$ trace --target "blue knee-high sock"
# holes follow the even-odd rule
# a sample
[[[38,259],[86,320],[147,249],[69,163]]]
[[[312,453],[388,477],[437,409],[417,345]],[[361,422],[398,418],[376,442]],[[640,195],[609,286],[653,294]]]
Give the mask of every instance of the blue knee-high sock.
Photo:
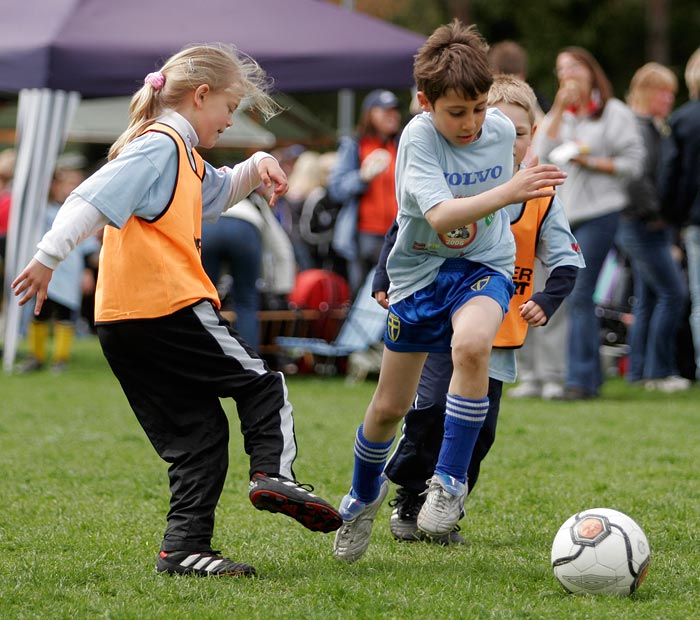
[[[460,397],[449,393],[447,398],[444,428],[444,436],[436,468],[436,473],[449,475],[464,483],[466,479],[466,474],[477,438],[487,414],[489,403],[489,398],[474,400]]]
[[[378,497],[381,484],[381,476],[393,441],[393,437],[388,442],[380,443],[371,442],[363,436],[363,425],[360,425],[357,432],[354,449],[354,468],[351,495],[362,502],[369,503],[373,501]]]

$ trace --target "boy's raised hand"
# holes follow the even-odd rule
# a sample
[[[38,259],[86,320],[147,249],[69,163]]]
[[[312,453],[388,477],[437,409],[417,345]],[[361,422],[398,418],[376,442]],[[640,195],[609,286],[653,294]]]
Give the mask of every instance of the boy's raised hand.
[[[524,168],[517,171],[511,180],[512,187],[517,197],[512,203],[524,202],[534,198],[549,196],[555,195],[555,187],[564,183],[567,174],[554,164],[544,164],[540,165],[537,157],[533,157],[530,163]]]
[[[45,266],[34,258],[30,262],[11,284],[15,296],[21,296],[18,302],[20,306],[26,305],[36,294],[36,300],[34,314],[38,316],[47,297],[47,291],[49,283],[53,274],[53,270]]]

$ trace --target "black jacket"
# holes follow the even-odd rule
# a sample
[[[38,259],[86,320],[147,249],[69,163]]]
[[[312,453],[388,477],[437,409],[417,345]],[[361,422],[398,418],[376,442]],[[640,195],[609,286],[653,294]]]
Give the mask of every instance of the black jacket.
[[[631,181],[628,186],[629,198],[629,203],[623,212],[623,217],[648,222],[659,220],[661,208],[657,184],[657,172],[662,136],[652,119],[648,117],[637,116],[637,123],[644,143],[645,153],[645,159],[643,171],[641,176]]]
[[[666,220],[680,226],[691,224],[700,226],[700,100],[694,100],[688,102],[676,110],[669,118],[670,136],[662,141],[658,178],[662,214]]]

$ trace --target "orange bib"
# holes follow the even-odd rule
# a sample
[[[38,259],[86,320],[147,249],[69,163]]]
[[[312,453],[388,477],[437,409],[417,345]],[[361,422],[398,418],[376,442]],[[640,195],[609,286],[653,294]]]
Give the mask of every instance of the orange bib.
[[[504,319],[494,341],[493,346],[500,348],[518,348],[523,345],[527,332],[528,324],[520,315],[519,306],[532,297],[534,282],[534,266],[536,250],[540,227],[553,201],[553,197],[544,197],[528,201],[521,210],[521,214],[517,221],[511,223],[511,227],[516,243],[515,269],[513,279],[515,286],[515,292],[510,302],[509,310]]]
[[[196,151],[192,151],[196,167],[192,168],[185,144],[177,132],[166,125],[155,123],[145,130],[163,133],[171,137],[177,146],[179,162],[178,176],[171,200],[155,220],[149,221],[133,215],[121,229],[105,226],[103,245],[100,258],[96,295],[95,322],[100,323],[167,316],[202,299],[211,299],[219,308],[220,304],[216,289],[204,271],[201,260],[202,183],[205,171],[203,159]]]

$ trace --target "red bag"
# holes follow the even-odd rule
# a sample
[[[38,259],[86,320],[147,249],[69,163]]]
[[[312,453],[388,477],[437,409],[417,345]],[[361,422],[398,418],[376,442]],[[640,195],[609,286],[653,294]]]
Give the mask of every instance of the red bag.
[[[347,281],[340,275],[331,271],[319,269],[311,269],[297,273],[294,289],[290,292],[288,299],[290,307],[294,308],[316,310],[320,312],[320,316],[312,321],[308,337],[322,338],[330,342],[335,338],[342,322],[342,314],[336,311],[346,310],[350,302],[350,290]]]

